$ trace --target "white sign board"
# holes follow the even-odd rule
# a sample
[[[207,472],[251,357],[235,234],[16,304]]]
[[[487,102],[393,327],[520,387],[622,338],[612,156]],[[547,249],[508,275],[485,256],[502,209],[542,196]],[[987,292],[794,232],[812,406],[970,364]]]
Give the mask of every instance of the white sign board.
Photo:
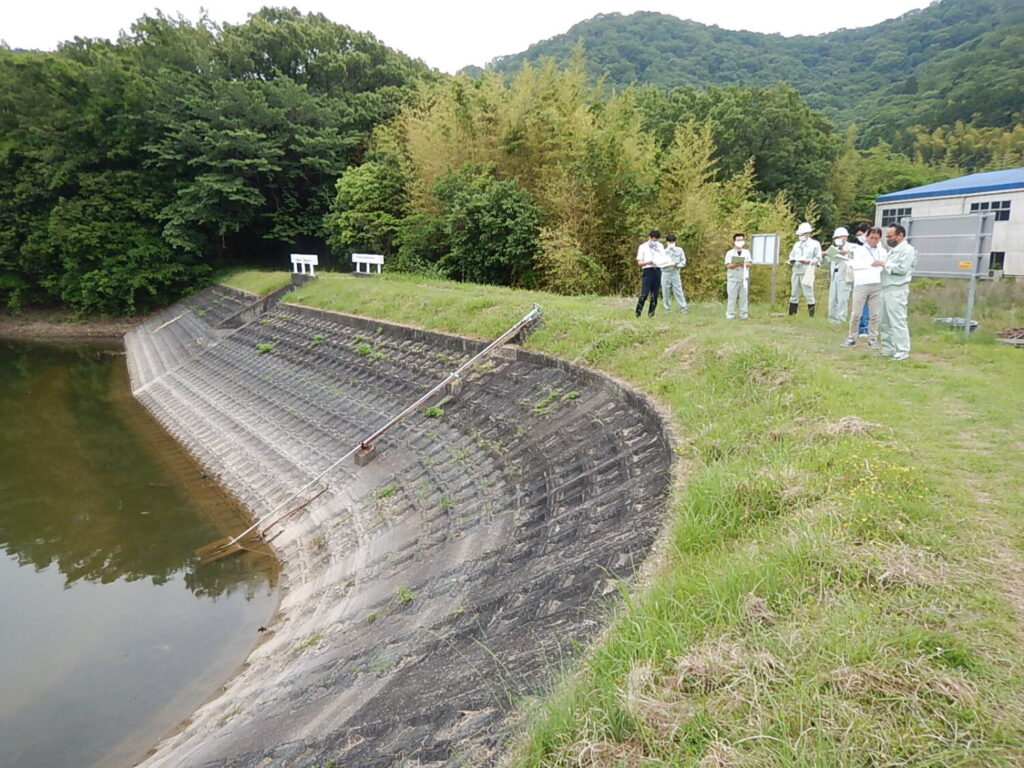
[[[298,274],[306,274],[315,275],[315,271],[314,267],[318,265],[318,256],[315,254],[291,254],[292,272]]]
[[[779,234],[752,234],[751,253],[751,260],[753,264],[771,265],[778,263],[778,259],[781,239]]]
[[[355,270],[357,274],[371,274],[375,271],[379,275],[384,261],[384,256],[380,254],[370,254],[352,253],[352,260],[355,265]]]

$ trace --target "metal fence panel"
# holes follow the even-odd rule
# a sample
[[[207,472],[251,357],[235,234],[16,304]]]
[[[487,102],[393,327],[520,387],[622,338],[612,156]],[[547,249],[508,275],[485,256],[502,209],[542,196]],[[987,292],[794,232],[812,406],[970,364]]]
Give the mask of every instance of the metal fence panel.
[[[968,279],[973,276],[977,279],[989,279],[988,268],[994,224],[994,217],[991,212],[930,217],[912,217],[901,219],[901,224],[907,229],[907,238],[919,254],[914,276]]]

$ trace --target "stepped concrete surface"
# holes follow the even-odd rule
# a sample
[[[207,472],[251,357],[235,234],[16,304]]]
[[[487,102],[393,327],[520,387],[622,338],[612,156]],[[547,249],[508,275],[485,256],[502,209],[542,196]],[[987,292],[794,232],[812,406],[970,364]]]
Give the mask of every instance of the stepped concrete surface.
[[[439,402],[439,410],[415,414],[377,442],[378,457],[362,468],[349,458],[315,484],[316,477],[485,345],[479,342],[295,305],[277,304],[237,330],[223,327],[250,298],[218,287],[172,308],[125,337],[134,394],[256,518],[287,509],[326,487],[324,494],[269,532],[282,566],[282,602],[269,630],[238,673],[174,735],[159,744],[143,764],[149,768],[192,766],[479,766],[496,764],[512,731],[516,701],[539,692],[599,629],[620,580],[629,578],[648,553],[660,526],[669,479],[672,448],[662,421],[644,397],[604,376],[516,347],[504,347],[466,376],[458,393]]]

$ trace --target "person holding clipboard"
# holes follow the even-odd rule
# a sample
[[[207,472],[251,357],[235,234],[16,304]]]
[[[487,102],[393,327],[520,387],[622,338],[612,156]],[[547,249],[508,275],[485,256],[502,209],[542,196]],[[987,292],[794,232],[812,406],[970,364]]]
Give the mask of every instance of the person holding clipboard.
[[[745,233],[735,233],[733,239],[733,248],[726,253],[724,262],[727,270],[727,300],[726,319],[735,319],[738,301],[740,319],[748,319],[749,277],[749,269],[752,262],[750,250],[745,249]]]

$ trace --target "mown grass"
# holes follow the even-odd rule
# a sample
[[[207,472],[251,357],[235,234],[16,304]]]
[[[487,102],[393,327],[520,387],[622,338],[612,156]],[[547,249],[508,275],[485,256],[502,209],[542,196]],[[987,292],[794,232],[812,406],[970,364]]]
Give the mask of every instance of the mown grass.
[[[605,633],[545,696],[522,702],[527,720],[509,762],[525,766],[1006,766],[1024,765],[1024,471],[1024,410],[1017,396],[1024,377],[1024,352],[994,342],[995,330],[1024,323],[1020,304],[1012,300],[978,306],[984,327],[966,344],[961,333],[932,324],[930,314],[912,314],[913,357],[903,364],[873,357],[865,348],[841,349],[844,332],[821,317],[785,317],[754,306],[751,321],[726,321],[721,303],[691,304],[690,314],[635,319],[630,298],[565,297],[396,276],[370,279],[324,276],[288,300],[482,338],[494,337],[538,302],[544,307],[545,325],[527,340],[527,346],[605,371],[650,394],[671,416],[680,471],[672,491],[662,544],[645,579],[624,587]]]
[[[286,271],[268,271],[252,269],[235,269],[218,276],[219,283],[260,296],[267,295],[291,282],[291,273]]]

